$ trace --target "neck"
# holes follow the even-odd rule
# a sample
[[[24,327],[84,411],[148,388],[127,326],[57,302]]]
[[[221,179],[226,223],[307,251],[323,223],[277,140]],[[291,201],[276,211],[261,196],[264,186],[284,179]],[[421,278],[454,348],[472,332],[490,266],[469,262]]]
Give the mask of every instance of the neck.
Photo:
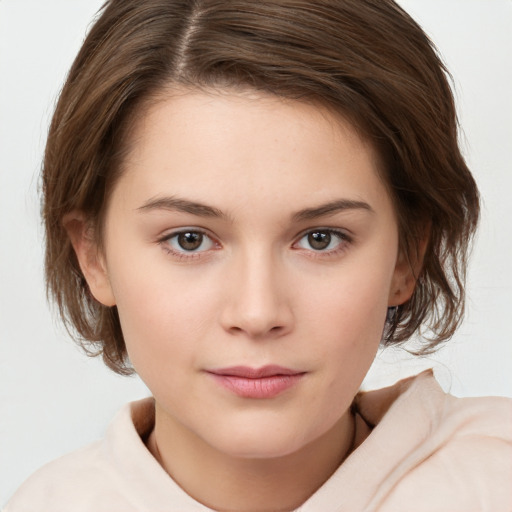
[[[157,403],[154,429],[148,441],[148,448],[162,466],[180,487],[197,501],[215,510],[245,512],[290,511],[302,504],[330,477],[351,451],[355,432],[353,417],[349,409],[332,428],[313,442],[288,455],[269,459],[234,457],[217,450],[196,436],[184,426],[174,421],[160,411]]]

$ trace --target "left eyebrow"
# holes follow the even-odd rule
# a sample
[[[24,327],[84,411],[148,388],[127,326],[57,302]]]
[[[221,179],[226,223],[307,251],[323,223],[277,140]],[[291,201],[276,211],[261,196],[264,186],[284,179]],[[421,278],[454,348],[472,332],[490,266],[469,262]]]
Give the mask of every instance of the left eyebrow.
[[[292,220],[296,222],[315,219],[321,217],[332,215],[343,211],[352,210],[363,210],[371,213],[375,213],[372,207],[366,202],[347,199],[342,199],[338,200],[335,200],[325,204],[310,208],[304,209],[296,213],[292,216]]]

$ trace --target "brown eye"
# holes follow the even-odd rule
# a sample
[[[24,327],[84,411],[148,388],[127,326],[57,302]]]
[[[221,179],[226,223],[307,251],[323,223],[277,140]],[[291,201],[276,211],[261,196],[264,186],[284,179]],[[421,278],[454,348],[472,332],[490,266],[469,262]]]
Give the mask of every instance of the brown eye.
[[[194,257],[196,258],[218,247],[215,241],[207,234],[199,230],[183,230],[168,235],[163,238],[159,242],[167,252],[181,259],[189,257],[190,258]]]
[[[192,251],[196,250],[201,247],[204,237],[202,233],[198,232],[184,232],[177,235],[177,242],[181,249],[188,251]]]
[[[317,250],[323,250],[329,247],[332,238],[331,233],[323,231],[317,231],[307,234],[308,243],[312,249]]]
[[[337,254],[342,249],[348,246],[351,242],[350,237],[340,230],[328,228],[317,228],[303,234],[300,239],[295,242],[294,247],[297,248],[310,251],[314,253],[333,254]]]

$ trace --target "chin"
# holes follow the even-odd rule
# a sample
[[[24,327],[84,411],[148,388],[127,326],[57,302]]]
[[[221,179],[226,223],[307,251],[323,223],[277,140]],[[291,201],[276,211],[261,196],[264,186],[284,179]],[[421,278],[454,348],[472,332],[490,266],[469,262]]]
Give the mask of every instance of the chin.
[[[299,451],[303,446],[303,444],[289,439],[278,439],[270,440],[261,436],[258,440],[254,439],[242,439],[238,442],[230,441],[227,446],[219,447],[225,454],[233,458],[246,459],[274,459],[288,456]]]
[[[217,435],[212,436],[212,431],[208,432],[208,436],[205,441],[219,451],[234,458],[257,459],[268,459],[284,457],[299,451],[306,445],[322,435],[320,431],[317,436],[310,432],[298,432],[295,426],[282,421],[277,424],[271,422],[253,421],[248,425],[231,423],[226,430],[222,429]]]

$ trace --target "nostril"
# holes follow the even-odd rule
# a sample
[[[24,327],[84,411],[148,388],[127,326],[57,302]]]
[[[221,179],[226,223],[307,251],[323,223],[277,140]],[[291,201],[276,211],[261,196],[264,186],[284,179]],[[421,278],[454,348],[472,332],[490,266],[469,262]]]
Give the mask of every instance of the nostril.
[[[239,335],[245,333],[252,338],[258,338],[258,339],[270,336],[271,338],[277,337],[283,334],[286,330],[285,325],[277,325],[272,327],[266,328],[262,326],[249,325],[241,326],[234,325],[229,328],[229,332],[234,335]]]

